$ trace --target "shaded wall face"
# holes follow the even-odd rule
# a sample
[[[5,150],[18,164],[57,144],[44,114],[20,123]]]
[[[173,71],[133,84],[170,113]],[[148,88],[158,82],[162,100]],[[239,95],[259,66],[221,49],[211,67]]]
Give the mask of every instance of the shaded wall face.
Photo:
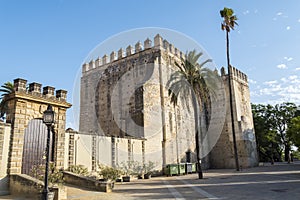
[[[144,136],[143,128],[144,124],[144,116],[143,112],[144,106],[143,89],[143,80],[147,80],[146,76],[153,73],[154,54],[147,51],[116,61],[112,64],[107,64],[83,73],[81,80],[80,111],[80,121],[79,132],[83,134],[92,134],[110,136],[123,137],[130,136],[138,138],[143,138]]]
[[[253,125],[252,112],[250,104],[250,96],[248,84],[246,80],[241,78],[236,75],[233,75],[232,86],[234,121],[235,131],[236,135],[237,147],[239,159],[239,165],[242,167],[250,167],[257,166],[258,162],[254,129]],[[226,103],[227,109],[226,120],[223,129],[222,133],[216,145],[211,153],[211,168],[235,168],[235,159],[233,147],[233,141],[231,119],[229,99],[229,95],[228,76],[223,76],[225,88],[228,99]]]
[[[1,179],[7,175],[7,169],[8,157],[9,149],[10,131],[11,131],[10,124],[5,124],[7,123],[0,122],[0,183],[1,181]],[[1,183],[0,184],[1,186]]]

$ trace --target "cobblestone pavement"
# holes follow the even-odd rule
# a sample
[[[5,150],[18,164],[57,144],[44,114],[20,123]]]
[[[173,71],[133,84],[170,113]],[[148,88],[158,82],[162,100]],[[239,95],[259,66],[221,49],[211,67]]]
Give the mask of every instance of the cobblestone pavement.
[[[250,199],[261,200],[283,200],[300,200],[300,162],[291,164],[277,163],[272,166],[268,164],[264,166],[242,170],[238,172],[234,170],[208,170],[204,172],[204,179],[197,179],[197,174],[191,174],[183,176],[163,177],[157,177],[145,180],[134,180],[128,183],[116,183],[113,193],[106,193],[91,191],[74,187],[67,186],[68,195],[68,199],[97,200],[106,200],[157,199],[213,199],[246,200]],[[7,196],[2,199],[22,199],[22,198]]]

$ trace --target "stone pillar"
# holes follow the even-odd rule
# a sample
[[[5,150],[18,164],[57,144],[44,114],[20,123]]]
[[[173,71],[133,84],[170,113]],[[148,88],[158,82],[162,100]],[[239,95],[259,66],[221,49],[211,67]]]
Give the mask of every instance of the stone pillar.
[[[132,46],[130,44],[126,49],[126,56],[128,56],[132,54]]]
[[[95,61],[95,68],[99,67],[100,65],[101,67],[101,59],[98,57]]]
[[[47,97],[53,97],[54,95],[55,88],[50,86],[47,86],[43,88],[43,95],[45,95]]]
[[[93,60],[92,59],[89,63],[89,69],[94,69],[95,67],[95,61]]]
[[[110,55],[110,62],[113,62],[115,59],[116,55],[115,51],[112,51]]]
[[[67,91],[65,90],[57,90],[56,93],[56,98],[60,99],[58,100],[66,101],[67,95]]]
[[[121,47],[118,52],[118,59],[121,59],[123,56],[123,49]]]
[[[140,42],[137,42],[135,46],[135,53],[142,51],[142,46]]]
[[[148,38],[144,41],[144,49],[146,49],[151,48],[152,44],[151,40]]]
[[[42,85],[38,83],[34,82],[29,84],[29,88],[28,92],[30,92],[34,94],[41,94],[41,87]]]
[[[27,80],[19,78],[17,79],[15,79],[14,82],[14,90],[20,92],[26,92],[26,86]]]
[[[24,135],[25,129],[29,120],[26,119],[26,101],[25,101],[21,99],[15,99],[17,100],[13,100],[13,102],[9,103],[9,106],[11,106],[10,111],[12,111],[12,118],[11,125],[12,127],[10,145],[9,151],[8,166],[8,174],[20,174],[21,172],[22,161],[23,147]]]
[[[108,56],[105,54],[102,58],[102,63],[103,65],[108,63],[107,60]]]
[[[56,138],[55,156],[54,160],[58,168],[63,168],[64,166],[64,157],[65,141],[65,127],[66,113],[66,109],[64,108],[55,108],[56,117],[55,130]]]
[[[161,40],[163,40],[161,36],[158,34],[157,34],[154,39],[154,46],[157,47],[162,47],[163,45],[163,41]]]

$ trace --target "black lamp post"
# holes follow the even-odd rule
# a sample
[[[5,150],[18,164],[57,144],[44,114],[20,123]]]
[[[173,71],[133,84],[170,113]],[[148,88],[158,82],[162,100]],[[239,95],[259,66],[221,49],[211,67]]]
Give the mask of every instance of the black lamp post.
[[[49,189],[48,188],[48,180],[49,162],[49,158],[50,150],[49,152],[50,140],[50,135],[51,127],[54,123],[55,119],[55,113],[52,109],[52,106],[50,105],[48,105],[47,109],[43,114],[43,123],[47,126],[48,130],[47,138],[46,151],[46,161],[45,172],[44,183],[44,187],[42,197],[43,200],[48,200]]]

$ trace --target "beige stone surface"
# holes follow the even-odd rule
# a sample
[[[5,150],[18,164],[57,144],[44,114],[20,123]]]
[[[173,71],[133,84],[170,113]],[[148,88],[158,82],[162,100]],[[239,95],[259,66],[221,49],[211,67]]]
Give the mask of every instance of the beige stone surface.
[[[135,45],[138,49],[133,49],[130,45],[126,49],[126,57],[119,51],[117,60],[115,53],[111,54],[111,61],[106,57],[85,63],[82,68],[80,107],[80,119],[79,134],[111,137],[128,138],[127,146],[136,139],[145,139],[145,159],[155,161],[159,167],[164,166],[168,163],[185,162],[185,153],[188,149],[192,150],[192,162],[195,162],[195,138],[194,111],[191,105],[191,99],[185,97],[189,105],[190,110],[185,106],[183,101],[179,100],[176,110],[171,103],[166,85],[171,75],[176,69],[175,62],[179,62],[185,55],[158,34],[154,39],[154,46],[149,46],[149,39],[144,42],[145,49],[141,49],[139,44]],[[219,98],[212,109],[215,114],[212,118],[211,125],[207,134],[201,145],[201,155],[206,166],[210,166],[218,168],[234,168],[234,163],[232,137],[230,122],[228,87],[227,76],[224,72],[219,78],[221,80],[218,86],[221,91],[216,92]],[[233,67],[233,91],[235,124],[237,135],[240,164],[244,167],[257,166],[257,158],[248,84],[246,75]],[[110,141],[108,139],[106,144],[93,149],[99,149],[98,155],[105,151],[105,156],[99,156],[99,162],[114,163],[130,159],[132,148],[122,147],[123,143],[114,143],[109,146]],[[91,147],[87,144],[91,154],[96,155],[98,150],[94,152]],[[204,135],[206,127],[203,120],[201,129]],[[113,150],[117,148],[125,154],[120,155]],[[132,149],[138,153],[140,149]],[[211,153],[212,146],[216,146]]]

